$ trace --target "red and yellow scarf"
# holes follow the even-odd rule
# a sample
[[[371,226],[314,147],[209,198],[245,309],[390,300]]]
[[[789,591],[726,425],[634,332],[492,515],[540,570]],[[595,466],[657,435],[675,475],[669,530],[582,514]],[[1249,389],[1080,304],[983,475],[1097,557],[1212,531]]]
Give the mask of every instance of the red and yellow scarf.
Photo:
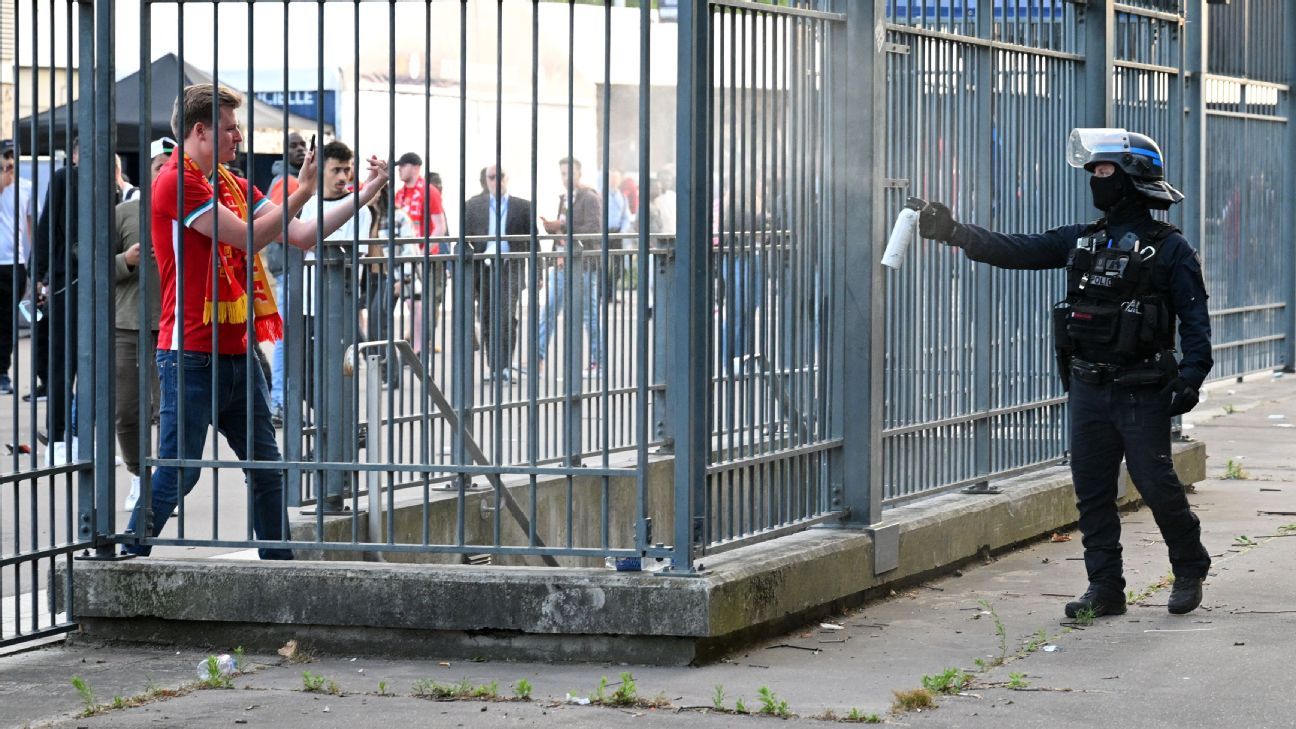
[[[217,257],[220,269],[209,276],[202,322],[209,325],[214,319],[221,324],[243,324],[247,322],[248,296],[235,272],[235,257],[247,255],[229,244],[217,242]],[[252,259],[254,269],[252,298],[254,315],[254,328],[257,340],[261,342],[280,340],[283,336],[283,324],[270,283],[258,253]],[[252,222],[244,189],[224,165],[217,164],[216,169],[219,180],[218,202],[238,215],[240,219],[248,223]],[[211,186],[196,163],[187,154],[184,161],[186,169],[194,171]]]

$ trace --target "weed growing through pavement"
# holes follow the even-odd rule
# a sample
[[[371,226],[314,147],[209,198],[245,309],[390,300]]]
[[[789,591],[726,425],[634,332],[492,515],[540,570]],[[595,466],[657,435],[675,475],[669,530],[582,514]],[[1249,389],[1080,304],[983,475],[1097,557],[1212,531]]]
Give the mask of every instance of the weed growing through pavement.
[[[742,699],[738,698],[735,704],[735,713],[742,714],[747,714],[748,711]]]
[[[88,717],[96,713],[96,698],[93,689],[85,680],[78,676],[73,676],[71,682],[84,705],[85,709],[82,716]]]
[[[243,672],[245,665],[245,650],[243,646],[239,646],[234,649],[235,670],[239,672]]]
[[[987,600],[982,600],[978,602],[991,616],[995,625],[995,632],[999,639],[1000,655],[990,664],[994,666],[1002,665],[1005,661],[1007,656],[1007,648],[1008,640],[1005,626],[992,605]]]
[[[1223,408],[1225,413],[1229,415],[1236,413],[1236,407],[1232,404],[1225,404]]]
[[[1039,628],[1032,636],[1023,647],[1021,653],[1026,654],[1035,652],[1048,642],[1048,637],[1045,628]]]
[[[309,671],[303,671],[303,683],[304,691],[316,693],[326,693],[332,695],[341,695],[341,690],[339,685],[334,681],[319,674],[314,674]]]
[[[1252,547],[1257,546],[1258,542],[1257,542],[1249,536],[1241,535],[1234,538],[1235,545],[1246,547]]]
[[[1225,472],[1222,478],[1226,480],[1246,480],[1251,477],[1243,468],[1240,460],[1229,459],[1226,464]]]
[[[456,683],[442,684],[430,678],[416,680],[411,691],[411,696],[438,701],[478,700],[483,701],[509,701],[510,699],[500,696],[498,680],[476,686],[465,678]],[[531,683],[525,679],[520,679],[514,686],[514,700],[529,701],[531,697],[532,687]],[[380,687],[380,691],[385,690],[385,681]]]
[[[1158,591],[1170,587],[1173,583],[1173,574],[1167,574],[1161,578],[1156,582],[1152,583],[1146,587],[1140,592],[1136,593],[1131,590],[1127,590],[1127,603],[1139,603],[1151,596]]]
[[[932,692],[925,688],[893,691],[894,699],[892,706],[892,712],[897,713],[935,708],[936,704]]]
[[[724,688],[722,684],[716,684],[713,691],[712,704],[713,708],[719,711],[725,710],[725,702],[726,696]]]
[[[380,680],[378,684],[378,693],[380,696],[384,696],[387,694],[386,689],[386,685],[387,685],[385,680]]]
[[[1014,672],[1009,674],[1009,680],[1007,684],[1007,688],[1012,689],[1023,689],[1029,687],[1029,682],[1025,681],[1025,673]]]
[[[765,685],[758,689],[758,695],[762,705],[759,713],[769,715],[785,718],[789,715],[788,703],[784,700],[779,699],[775,693]]]
[[[969,685],[972,677],[959,668],[951,667],[940,673],[933,675],[923,675],[922,680],[922,687],[930,693],[949,694],[957,694]]]
[[[530,701],[533,688],[529,680],[522,678],[517,681],[514,685],[514,697],[523,701]]]
[[[473,688],[466,678],[455,684],[442,684],[429,678],[416,681],[412,690],[412,695],[419,698],[427,698],[440,701],[462,699],[469,697]]]
[[[1296,533],[1296,523],[1291,523],[1280,526],[1277,531],[1282,534],[1289,534]]]
[[[861,723],[877,724],[882,722],[881,718],[877,713],[864,714],[856,708],[852,707],[850,711],[843,721]]]
[[[638,700],[637,693],[637,688],[632,675],[628,672],[624,672],[620,674],[621,682],[608,700],[609,704],[615,706],[630,706],[635,704]],[[600,688],[600,696],[602,692],[602,688]]]

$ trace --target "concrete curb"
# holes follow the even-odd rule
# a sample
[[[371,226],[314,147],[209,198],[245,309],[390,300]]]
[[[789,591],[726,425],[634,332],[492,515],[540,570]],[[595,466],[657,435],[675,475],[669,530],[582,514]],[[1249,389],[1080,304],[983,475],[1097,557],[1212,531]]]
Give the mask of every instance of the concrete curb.
[[[82,638],[244,647],[250,650],[272,650],[291,638],[319,652],[462,658],[610,661],[657,664],[703,662],[740,645],[865,600],[878,591],[909,583],[979,556],[1029,541],[1074,523],[1076,514],[1068,469],[1059,466],[999,483],[1001,495],[945,494],[886,511],[887,524],[899,527],[899,567],[877,576],[871,531],[815,529],[703,559],[705,570],[694,578],[575,569],[321,562],[274,563],[227,560],[140,559],[121,562],[76,561],[73,597]],[[1175,445],[1175,465],[1185,484],[1205,478],[1205,445],[1189,443]],[[1128,507],[1138,500],[1122,474],[1121,504]]]

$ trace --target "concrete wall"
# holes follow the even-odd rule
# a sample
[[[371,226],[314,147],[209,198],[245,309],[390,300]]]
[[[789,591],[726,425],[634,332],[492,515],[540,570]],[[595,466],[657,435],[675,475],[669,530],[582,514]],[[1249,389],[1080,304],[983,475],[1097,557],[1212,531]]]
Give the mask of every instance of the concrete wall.
[[[977,496],[950,493],[890,510],[877,530],[815,529],[701,559],[696,575],[680,576],[581,569],[448,565],[363,564],[342,562],[250,563],[245,561],[140,559],[117,562],[76,561],[73,597],[83,636],[93,640],[129,640],[273,649],[292,637],[318,652],[598,661],[677,664],[710,660],[736,647],[863,601],[882,590],[920,580],[975,558],[1046,535],[1075,522],[1074,497],[1067,468],[1058,467],[999,483],[1001,494]],[[1196,443],[1175,445],[1175,464],[1183,482],[1204,479],[1205,447]],[[899,534],[899,562],[896,568],[877,574],[878,534]],[[1122,507],[1137,506],[1137,495],[1123,474]]]

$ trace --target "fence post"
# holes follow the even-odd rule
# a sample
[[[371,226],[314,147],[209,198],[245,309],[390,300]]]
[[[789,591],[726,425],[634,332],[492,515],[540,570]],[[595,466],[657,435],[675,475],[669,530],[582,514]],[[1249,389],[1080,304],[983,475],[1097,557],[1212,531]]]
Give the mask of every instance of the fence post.
[[[1084,24],[1086,65],[1084,82],[1086,106],[1085,125],[1093,127],[1108,127],[1114,118],[1113,111],[1114,27],[1115,9],[1111,2],[1085,4],[1081,12]]]
[[[681,0],[679,11],[679,45],[677,102],[677,187],[678,231],[674,272],[674,299],[666,303],[672,324],[669,381],[675,384],[666,395],[671,398],[670,415],[675,419],[676,453],[674,465],[675,500],[673,564],[678,571],[692,571],[695,545],[700,543],[705,532],[698,520],[705,505],[706,469],[710,449],[709,406],[710,371],[706,356],[711,318],[707,306],[707,288],[711,285],[708,263],[708,195],[710,188],[709,152],[710,50],[710,8],[708,0]]]
[[[831,360],[832,432],[842,438],[842,446],[832,451],[829,460],[830,486],[840,493],[840,502],[832,506],[843,509],[849,526],[865,527],[881,520],[883,488],[882,448],[885,330],[880,320],[885,308],[885,284],[878,246],[885,236],[884,191],[880,184],[885,175],[884,147],[887,123],[885,97],[886,57],[881,45],[885,38],[876,35],[885,20],[886,1],[856,2],[838,1],[839,9],[849,14],[845,22],[839,25],[843,41],[834,57],[843,91],[833,109],[833,159],[838,168],[834,205],[839,212],[833,238],[841,265],[833,274],[831,286],[840,293],[832,322],[834,347]]]
[[[1188,242],[1201,252],[1205,244],[1206,178],[1206,141],[1209,123],[1205,93],[1207,66],[1209,11],[1202,2],[1188,2],[1187,7],[1185,37],[1182,42],[1185,52],[1182,66],[1183,82],[1183,125],[1182,152],[1183,156],[1181,185],[1185,198],[1181,206],[1181,227]]]
[[[980,416],[973,422],[974,473],[977,480],[967,491],[971,493],[994,493],[988,482],[991,469],[991,425],[989,413],[991,406],[993,344],[996,337],[1004,336],[1002,327],[994,326],[992,288],[995,272],[990,266],[973,266],[974,308],[976,319],[989,325],[973,339],[973,377],[972,410]],[[990,46],[978,45],[976,52],[976,125],[981,138],[974,153],[976,176],[973,205],[973,219],[989,227],[997,227],[994,218],[996,189],[994,175],[994,108],[995,94],[994,63],[996,51]],[[994,37],[994,12],[976,12],[977,37],[988,40]]]
[[[1284,94],[1286,101],[1285,121],[1287,142],[1286,187],[1288,198],[1296,191],[1296,90],[1291,89],[1296,83],[1296,9],[1288,5],[1284,11],[1285,31],[1281,37],[1287,40],[1283,43],[1285,60],[1283,67],[1287,69],[1288,74],[1284,81],[1290,89]],[[1296,255],[1289,254],[1289,264],[1286,271],[1287,277],[1285,309],[1286,319],[1284,372],[1296,372]],[[1288,231],[1296,230],[1296,210],[1289,204],[1282,206],[1286,220],[1283,230]]]

